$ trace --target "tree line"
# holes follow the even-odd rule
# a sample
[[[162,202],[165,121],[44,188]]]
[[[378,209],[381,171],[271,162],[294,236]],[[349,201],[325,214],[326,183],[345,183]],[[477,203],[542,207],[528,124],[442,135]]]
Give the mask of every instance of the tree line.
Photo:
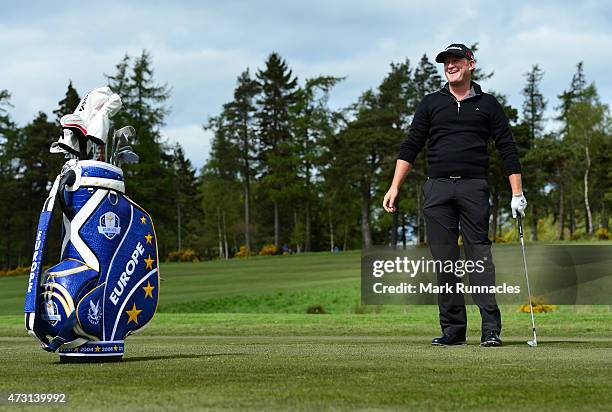
[[[167,101],[170,96],[170,87],[155,82],[151,55],[144,50],[139,56],[125,56],[116,66],[114,73],[106,75],[108,86],[122,97],[123,108],[112,120],[115,129],[129,124],[135,127],[137,134],[131,145],[140,157],[140,163],[123,167],[128,195],[150,212],[154,219],[162,259],[168,252],[177,248],[177,212],[185,222],[197,219],[201,214],[196,173],[180,145],[170,145],[162,140],[160,130],[168,113]],[[62,155],[49,153],[50,144],[57,140],[61,131],[59,121],[61,117],[74,111],[87,90],[82,90],[82,96],[70,81],[65,94],[59,101],[51,116],[41,111],[26,125],[19,127],[11,117],[11,93],[7,90],[0,90],[0,204],[2,210],[0,221],[3,226],[3,234],[0,238],[0,267],[10,268],[30,265],[35,231],[37,227],[39,214],[54,179],[58,175],[65,160]],[[48,239],[47,260],[51,263],[59,259],[61,247],[61,220],[59,213],[55,213]]]
[[[427,242],[422,209],[421,188],[426,178],[426,154],[421,153],[401,190],[397,213],[390,215],[382,211],[381,200],[391,181],[400,143],[407,135],[415,108],[424,95],[440,89],[445,84],[434,65],[425,54],[413,66],[409,60],[390,64],[389,71],[377,87],[363,92],[355,103],[339,110],[331,110],[327,103],[333,88],[344,79],[325,75],[306,79],[300,83],[284,59],[274,52],[253,76],[247,68],[238,78],[232,100],[224,105],[218,115],[210,118],[206,126],[214,135],[211,154],[201,173],[205,193],[203,231],[212,235],[200,238],[207,242],[203,247],[222,257],[231,256],[240,244],[248,247],[269,243],[296,251],[347,249],[367,247],[377,244],[402,245]],[[490,90],[501,102],[509,120],[522,161],[524,188],[529,204],[527,219],[531,240],[558,240],[588,238],[609,238],[609,211],[612,194],[610,162],[611,136],[609,107],[601,102],[595,84],[586,80],[583,63],[579,61],[567,87],[556,96],[553,119],[545,119],[548,102],[539,89],[544,75],[539,65],[533,65],[525,75],[523,107],[513,108],[503,94]],[[515,239],[515,226],[509,211],[510,190],[499,156],[491,142],[489,153],[491,164],[489,176],[491,214],[490,237],[499,242]],[[477,69],[473,74],[474,81],[486,83],[494,74]],[[553,120],[555,127],[546,129],[547,120]]]
[[[364,91],[353,105],[335,110],[329,107],[329,96],[344,78],[325,75],[300,80],[279,53],[271,53],[255,73],[247,67],[237,78],[232,100],[223,105],[218,114],[207,119],[203,127],[213,135],[208,159],[198,175],[179,144],[170,145],[161,138],[160,130],[169,111],[170,86],[155,82],[151,56],[144,50],[138,57],[125,56],[107,78],[108,85],[123,98],[124,108],[112,119],[115,126],[133,125],[138,132],[132,145],[141,158],[140,164],[124,166],[128,194],[153,215],[162,257],[175,250],[192,249],[203,259],[233,257],[242,247],[242,254],[257,253],[264,245],[274,245],[273,250],[301,252],[324,250],[346,250],[381,244],[402,245],[427,242],[420,189],[426,178],[426,154],[421,152],[400,193],[397,213],[384,214],[381,200],[391,180],[400,144],[407,135],[416,105],[427,94],[442,88],[444,81],[426,54],[413,63],[408,59],[390,64],[388,72],[377,87]],[[586,79],[581,61],[568,79],[568,87],[550,101],[539,90],[545,73],[535,64],[525,75],[522,108],[511,107],[503,93],[487,90],[500,100],[509,120],[522,161],[524,189],[529,203],[527,218],[531,240],[609,238],[609,210],[612,199],[610,160],[611,136],[609,107],[600,100],[595,84]],[[26,126],[19,126],[11,119],[10,91],[0,90],[0,189],[4,235],[0,241],[1,266],[6,267],[28,264],[39,212],[50,186],[65,159],[49,153],[49,145],[59,137],[59,117],[74,110],[79,101],[79,94],[70,82],[51,119],[42,111]],[[491,143],[489,179],[491,214],[490,236],[495,242],[513,239],[515,227],[509,212],[510,189],[495,148]],[[50,257],[59,255],[60,218],[54,221],[55,236],[50,237]],[[476,69],[473,79],[484,84],[495,74]],[[549,104],[553,104],[555,119],[544,118]],[[547,120],[554,120],[554,128],[546,128]]]

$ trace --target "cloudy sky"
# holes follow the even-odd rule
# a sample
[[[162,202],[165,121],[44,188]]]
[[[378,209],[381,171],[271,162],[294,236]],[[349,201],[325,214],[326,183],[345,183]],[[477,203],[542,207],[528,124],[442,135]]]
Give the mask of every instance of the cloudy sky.
[[[557,103],[556,95],[569,85],[577,61],[584,61],[587,79],[595,82],[603,101],[609,103],[612,92],[612,78],[610,74],[612,34],[612,7],[604,1],[579,1],[497,2],[473,0],[469,2],[423,1],[384,1],[311,0],[307,1],[188,1],[179,2],[137,1],[103,1],[94,3],[33,1],[4,3],[0,17],[0,88],[12,92],[12,115],[20,125],[28,123],[40,109],[50,113],[63,96],[69,78],[81,94],[105,83],[104,73],[111,74],[124,54],[137,55],[145,48],[152,53],[157,82],[167,82],[172,88],[171,113],[163,130],[166,139],[182,143],[195,166],[202,167],[208,153],[210,136],[200,127],[208,117],[218,113],[222,104],[230,100],[237,76],[247,67],[254,71],[261,66],[271,51],[280,53],[300,79],[322,74],[348,77],[331,94],[332,107],[349,106],[364,90],[377,86],[387,72],[390,63],[409,59],[416,62],[425,52],[432,60],[437,52],[452,42],[479,43],[478,65],[496,75],[482,86],[505,93],[513,105],[521,107],[524,75],[536,62],[546,71],[541,88],[549,102],[549,117]]]

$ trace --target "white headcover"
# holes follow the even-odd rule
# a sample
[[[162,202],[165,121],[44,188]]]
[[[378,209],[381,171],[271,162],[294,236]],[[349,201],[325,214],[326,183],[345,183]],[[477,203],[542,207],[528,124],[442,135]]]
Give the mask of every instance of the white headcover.
[[[62,134],[57,142],[53,142],[51,145],[50,150],[51,153],[67,153],[78,156],[79,152],[79,145],[77,137],[72,130],[68,129],[63,129]]]
[[[87,132],[86,125],[78,114],[70,114],[63,116],[60,120],[60,124],[63,130],[62,134],[57,142],[52,143],[50,151],[52,153],[69,153],[75,155],[79,155],[79,144],[78,135],[86,136]],[[91,142],[88,141],[87,151],[89,151],[91,147]]]
[[[82,99],[74,113],[80,117],[86,126],[86,135],[91,138],[99,144],[106,144],[110,123],[110,117],[114,116],[121,108],[122,104],[120,96],[112,91],[108,86],[97,88],[91,91]]]

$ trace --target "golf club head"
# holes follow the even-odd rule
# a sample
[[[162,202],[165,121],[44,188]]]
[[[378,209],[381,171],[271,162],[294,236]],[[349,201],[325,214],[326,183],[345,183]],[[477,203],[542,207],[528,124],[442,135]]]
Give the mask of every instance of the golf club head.
[[[117,165],[117,157],[120,152],[126,148],[132,148],[129,146],[129,142],[127,134],[123,133],[120,133],[116,139],[115,147],[112,158],[112,164]]]
[[[120,138],[118,137],[123,136],[127,139],[130,137],[135,135],[135,131],[134,127],[130,126],[126,126],[119,129],[114,132],[114,137],[116,138]]]
[[[117,155],[117,163],[118,165],[125,164],[134,164],[139,162],[139,157],[137,154],[130,150],[123,150],[125,151],[118,152]]]
[[[527,344],[531,347],[537,347],[537,342],[534,338],[534,340],[531,340],[527,341]]]
[[[129,141],[127,136],[123,134],[117,137],[116,146],[116,151],[119,151],[121,148],[129,145]]]
[[[129,141],[129,137],[135,136],[135,131],[134,127],[130,126],[126,126],[114,131],[113,135],[108,145],[108,149],[106,155],[109,163],[115,164],[115,153],[119,145],[119,144],[126,145],[126,141],[130,142]]]
[[[129,145],[128,145],[120,147],[117,151],[117,155],[118,155],[123,152],[128,151],[133,151],[133,148]]]

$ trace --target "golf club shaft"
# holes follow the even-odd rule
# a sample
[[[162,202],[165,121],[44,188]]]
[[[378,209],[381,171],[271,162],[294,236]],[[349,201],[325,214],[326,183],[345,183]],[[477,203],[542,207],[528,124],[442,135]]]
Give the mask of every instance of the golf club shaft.
[[[537,341],[534,314],[531,296],[530,285],[528,274],[528,270],[526,258],[526,253],[525,248],[523,231],[522,218],[520,214],[518,214],[519,235],[521,244],[526,280],[527,285],[528,295],[532,325],[532,328],[534,337],[534,341]]]

